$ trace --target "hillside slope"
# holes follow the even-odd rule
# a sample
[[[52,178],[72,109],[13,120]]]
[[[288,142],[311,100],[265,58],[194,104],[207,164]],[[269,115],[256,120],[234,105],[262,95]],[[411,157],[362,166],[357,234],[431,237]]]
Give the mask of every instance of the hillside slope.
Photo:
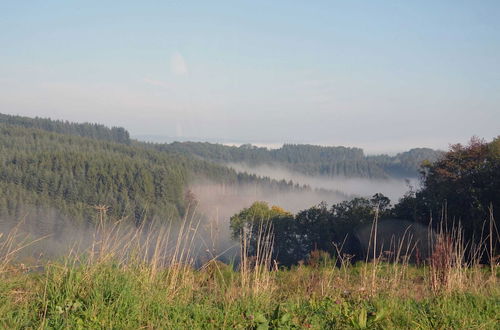
[[[160,152],[144,145],[119,138],[115,141],[113,132],[123,130],[92,124],[77,124],[45,119],[31,119],[2,115],[0,122],[0,215],[20,219],[28,212],[37,213],[53,210],[80,220],[94,219],[97,213],[94,206],[103,204],[109,207],[108,213],[116,218],[127,217],[137,222],[151,218],[177,219],[183,216],[190,201],[186,196],[188,185],[197,180],[203,179],[222,184],[243,184],[250,183],[278,191],[307,189],[284,181],[278,181],[237,172],[226,167],[175,152]],[[124,134],[119,136],[129,136],[124,129]]]
[[[392,156],[385,155],[371,156],[366,156],[362,149],[339,146],[334,147],[328,146],[286,144],[278,149],[270,149],[248,145],[243,145],[239,147],[203,142],[175,142],[170,144],[157,145],[158,150],[172,151],[187,155],[194,155],[204,159],[222,163],[244,163],[250,166],[266,165],[279,166],[308,175],[315,176],[320,175],[332,177],[338,176],[366,178],[386,178],[417,177],[420,166],[424,160],[435,161],[443,153],[429,148],[418,148]]]

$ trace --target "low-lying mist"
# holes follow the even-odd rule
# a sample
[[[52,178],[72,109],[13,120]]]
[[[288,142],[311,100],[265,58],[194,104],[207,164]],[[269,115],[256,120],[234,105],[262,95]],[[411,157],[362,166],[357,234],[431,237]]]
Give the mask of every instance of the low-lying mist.
[[[269,165],[250,166],[242,163],[229,163],[228,166],[240,172],[245,172],[255,174],[261,176],[266,176],[276,180],[290,180],[297,184],[310,186],[312,188],[336,191],[350,198],[353,196],[370,197],[377,193],[381,193],[390,198],[393,203],[397,202],[410,188],[410,186],[416,187],[418,184],[418,179],[414,178],[402,179],[393,179],[395,178],[383,179],[353,178],[345,177],[311,176],[287,169],[281,166]],[[319,203],[320,199],[308,206]]]
[[[159,265],[180,262],[179,257],[190,264],[199,265],[211,259],[217,259],[227,262],[235,261],[239,252],[239,243],[231,239],[228,229],[229,223],[218,223],[217,219],[204,216],[199,210],[191,210],[184,219],[158,219],[138,226],[130,218],[115,219],[109,218],[105,215],[101,218],[97,212],[95,221],[78,221],[62,214],[54,209],[41,209],[24,205],[21,216],[0,216],[0,261],[9,259],[33,265],[43,261],[60,259],[73,254],[83,259],[103,253],[123,259],[139,255],[145,260],[153,258],[159,259]]]
[[[298,185],[307,185],[311,188],[296,187],[284,189],[255,184],[222,184],[203,179],[193,183],[188,187],[194,198],[186,219],[180,221],[173,219],[158,219],[155,223],[146,225],[138,231],[132,219],[106,219],[108,230],[113,236],[114,244],[123,250],[133,234],[135,240],[144,244],[157,241],[163,254],[167,256],[175,250],[178,237],[189,241],[190,256],[197,264],[215,258],[225,261],[237,261],[239,254],[239,243],[231,238],[229,223],[230,217],[256,201],[264,201],[272,205],[277,205],[293,213],[306,209],[323,201],[330,205],[359,196],[370,196],[380,191],[394,202],[408,190],[408,183],[404,180],[376,180],[352,178],[311,177],[274,166],[265,166],[251,167],[241,164],[230,164],[235,170],[272,178],[278,180],[291,180]],[[41,210],[35,207],[25,206],[19,217],[0,217],[0,241],[15,231],[17,241],[37,241],[23,250],[20,254],[21,259],[28,260],[53,259],[66,256],[70,253],[87,253],[94,248],[96,243],[103,240],[105,232],[95,223],[76,221],[54,209]],[[152,256],[155,249],[146,248],[145,255]],[[112,222],[120,221],[114,228]],[[96,210],[96,219],[100,218]]]
[[[175,250],[175,245],[178,237],[184,235],[187,229],[189,233],[191,257],[198,263],[215,258],[226,261],[237,261],[239,254],[239,242],[231,238],[229,223],[230,217],[256,201],[265,201],[272,205],[278,205],[294,213],[323,201],[332,204],[349,198],[349,196],[337,192],[298,188],[282,191],[276,188],[245,184],[225,185],[204,180],[193,184],[189,188],[196,201],[189,208],[186,217],[180,221],[175,219],[156,219],[155,223],[147,225],[135,234],[135,239],[144,242],[159,239],[159,233],[168,233],[170,243],[163,242],[162,253]],[[18,255],[20,260],[29,261],[55,259],[67,256],[70,252],[87,254],[97,242],[103,239],[104,232],[99,227],[99,215],[97,209],[94,223],[76,220],[62,214],[55,209],[41,209],[25,205],[18,216],[4,216],[0,218],[0,240],[5,238],[15,230],[16,242],[36,242],[28,246]],[[132,220],[127,218],[119,219],[110,219],[105,216],[107,228],[106,236],[112,231],[113,241],[124,248],[125,241],[130,240],[129,234],[137,230]],[[113,228],[112,223],[121,222]]]
[[[331,205],[350,198],[351,196],[335,191],[330,191],[315,189],[295,189],[287,191],[279,191],[278,189],[266,188],[261,186],[248,184],[238,184],[234,185],[220,184],[207,181],[191,184],[190,189],[194,194],[198,203],[198,210],[207,216],[220,219],[230,217],[244,208],[249,206],[256,201],[264,201],[272,205],[277,205],[293,213],[310,207],[324,201]]]
[[[331,205],[350,198],[348,196],[339,192],[300,188],[286,191],[282,191],[257,185],[245,184],[226,184],[214,183],[207,180],[203,180],[192,184],[189,188],[196,200],[195,215],[203,216],[200,239],[204,240],[214,255],[223,255],[227,257],[235,258],[234,252],[238,252],[239,247],[234,251],[234,246],[240,245],[231,238],[229,223],[231,216],[248,207],[255,201],[264,201],[272,205],[278,205],[288,211],[295,213],[324,201]]]

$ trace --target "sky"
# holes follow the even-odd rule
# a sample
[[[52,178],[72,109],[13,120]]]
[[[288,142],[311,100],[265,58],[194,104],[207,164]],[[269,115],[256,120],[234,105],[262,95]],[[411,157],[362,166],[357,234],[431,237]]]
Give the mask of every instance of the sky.
[[[452,143],[465,143],[474,135],[490,140],[500,134],[500,1],[139,1],[0,1],[0,112],[82,122],[97,122],[112,126],[123,126],[134,136],[149,136],[216,141],[226,143],[253,143],[273,145],[284,143],[307,143],[364,147],[368,152],[392,152],[420,146],[445,149]]]

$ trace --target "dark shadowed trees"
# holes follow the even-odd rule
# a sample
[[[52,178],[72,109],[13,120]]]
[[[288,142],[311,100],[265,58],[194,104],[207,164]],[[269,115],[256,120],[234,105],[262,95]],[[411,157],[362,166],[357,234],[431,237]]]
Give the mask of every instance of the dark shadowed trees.
[[[486,229],[490,218],[490,211],[492,211],[496,222],[496,227],[499,228],[500,192],[500,137],[489,143],[477,138],[472,138],[468,145],[455,144],[437,161],[433,163],[427,162],[422,169],[422,188],[403,197],[394,209],[394,214],[400,218],[412,219],[422,223],[427,224],[432,220],[436,227],[442,220],[449,226],[461,224],[466,240],[473,240],[477,241],[488,234]]]

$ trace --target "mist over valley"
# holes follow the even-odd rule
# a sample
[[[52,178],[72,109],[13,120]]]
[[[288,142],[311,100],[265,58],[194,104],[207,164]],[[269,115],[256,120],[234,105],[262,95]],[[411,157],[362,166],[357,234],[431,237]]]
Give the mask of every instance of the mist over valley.
[[[500,1],[154,1],[86,1],[0,1],[0,260],[0,329],[499,329],[500,288]]]
[[[314,189],[320,189],[338,192],[342,201],[356,196],[361,197],[370,197],[376,193],[382,193],[390,198],[392,202],[397,202],[403,195],[411,189],[417,189],[419,183],[417,177],[403,178],[367,178],[359,177],[331,176],[321,175],[313,176],[309,176],[299,172],[295,172],[283,167],[270,165],[263,165],[251,166],[241,163],[229,163],[228,166],[239,172],[244,172],[271,178],[280,181],[280,180],[291,181],[300,185],[306,185]],[[324,201],[331,203],[333,201],[324,198]],[[338,199],[333,202],[338,202]]]

